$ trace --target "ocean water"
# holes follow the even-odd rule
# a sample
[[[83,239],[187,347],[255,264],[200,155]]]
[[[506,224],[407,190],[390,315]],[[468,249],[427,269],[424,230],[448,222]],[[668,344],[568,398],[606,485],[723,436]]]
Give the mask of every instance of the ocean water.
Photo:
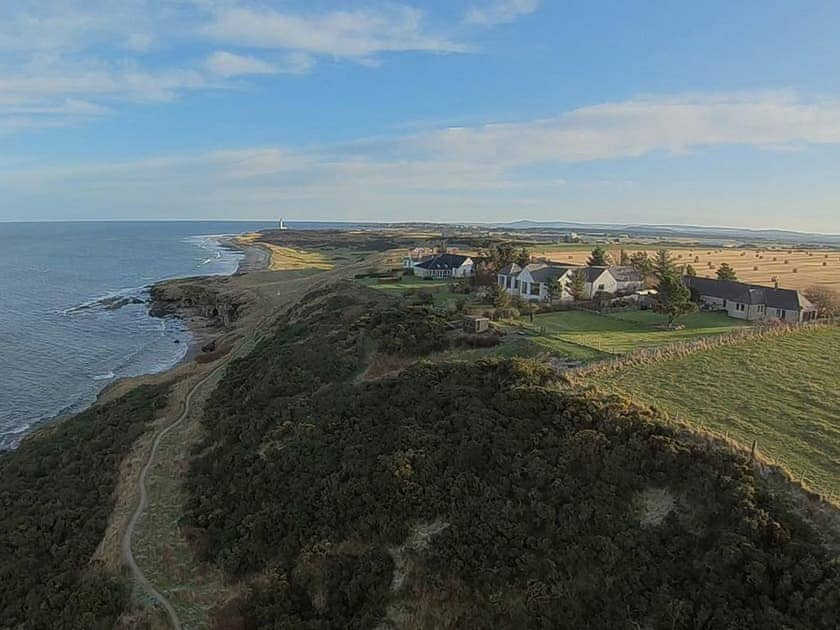
[[[99,391],[115,378],[165,370],[179,361],[188,349],[190,334],[178,320],[149,318],[147,304],[130,304],[111,311],[101,300],[132,296],[144,301],[150,283],[176,277],[229,274],[235,272],[241,254],[220,247],[218,236],[272,227],[266,223],[181,222],[95,223],[0,223],[0,450],[13,448],[25,434],[56,415],[78,411],[91,403]]]

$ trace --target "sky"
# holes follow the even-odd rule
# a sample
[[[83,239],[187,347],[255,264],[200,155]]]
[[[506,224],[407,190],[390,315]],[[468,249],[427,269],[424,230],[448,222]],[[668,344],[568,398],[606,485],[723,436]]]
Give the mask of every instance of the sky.
[[[770,227],[840,234],[840,1],[675,0],[360,0],[0,0],[0,220],[196,219],[499,222],[519,219]]]

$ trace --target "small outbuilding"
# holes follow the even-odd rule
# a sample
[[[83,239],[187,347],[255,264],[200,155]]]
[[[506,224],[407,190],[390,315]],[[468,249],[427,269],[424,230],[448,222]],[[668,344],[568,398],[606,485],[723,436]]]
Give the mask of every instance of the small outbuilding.
[[[486,317],[476,316],[469,316],[464,318],[463,326],[465,332],[471,334],[478,334],[486,332],[490,329],[490,319]]]

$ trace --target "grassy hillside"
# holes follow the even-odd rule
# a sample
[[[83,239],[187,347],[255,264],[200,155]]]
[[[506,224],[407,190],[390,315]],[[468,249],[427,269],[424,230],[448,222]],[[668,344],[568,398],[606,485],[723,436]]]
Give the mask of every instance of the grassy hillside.
[[[669,330],[662,327],[667,320],[664,316],[650,311],[635,311],[606,314],[599,314],[581,311],[563,311],[536,315],[532,324],[524,319],[518,324],[527,330],[540,333],[531,340],[551,351],[585,361],[590,361],[643,348],[653,347],[733,332],[743,327],[745,323],[722,314],[700,312],[689,315],[679,321],[684,327],[678,330]]]
[[[218,612],[221,625],[233,620],[247,628],[551,628],[834,627],[840,571],[813,528],[785,509],[741,455],[679,432],[638,407],[555,385],[553,371],[537,363],[501,360],[439,364],[421,363],[392,378],[358,380],[373,347],[401,357],[423,355],[446,346],[445,330],[429,311],[399,312],[380,292],[349,287],[332,294],[320,292],[309,297],[247,358],[233,363],[215,394],[203,423],[207,434],[188,473],[190,499],[185,520],[203,556],[250,584],[249,594]]]
[[[840,497],[840,367],[840,327],[800,331],[782,336],[752,340],[734,345],[723,346],[681,357],[641,366],[633,366],[597,377],[596,382],[606,390],[623,393],[638,401],[656,405],[666,411],[730,436],[749,446],[755,438],[761,452],[786,466],[797,478],[803,475],[806,482],[820,492]]]
[[[47,428],[29,438],[15,451],[0,455],[0,628],[111,628],[128,601],[128,590],[121,577],[91,566],[91,558],[104,533],[112,509],[120,462],[166,402],[167,386],[145,386],[137,389],[109,404],[96,406],[68,420]]]

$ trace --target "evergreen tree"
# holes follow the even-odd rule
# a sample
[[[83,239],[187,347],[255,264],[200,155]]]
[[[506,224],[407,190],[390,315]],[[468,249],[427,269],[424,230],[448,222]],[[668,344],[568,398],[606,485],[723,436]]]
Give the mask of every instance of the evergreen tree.
[[[581,269],[579,269],[574,271],[571,278],[571,282],[569,286],[569,291],[575,300],[578,301],[583,300],[585,296],[585,282],[586,284],[585,272]]]
[[[661,277],[657,289],[657,301],[654,306],[655,311],[668,317],[668,326],[673,326],[676,320],[680,317],[696,310],[697,306],[691,299],[691,292],[682,282],[677,272],[672,271]]]
[[[530,263],[531,259],[531,254],[527,249],[523,247],[515,256],[515,261],[519,266],[524,267]]]
[[[629,264],[637,271],[644,276],[647,276],[651,274],[653,270],[653,264],[647,253],[642,250],[631,255],[629,259]]]
[[[652,272],[660,283],[665,278],[669,276],[677,276],[677,269],[673,259],[668,251],[669,250],[661,249],[657,251],[652,263]]]
[[[609,266],[609,256],[605,249],[601,246],[596,246],[592,251],[590,257],[587,262],[587,266],[596,267]]]
[[[548,281],[547,288],[550,302],[561,298],[565,287],[564,283],[558,278],[553,278]]]
[[[728,281],[737,281],[737,275],[733,267],[725,262],[721,264],[716,273],[718,279]]]

